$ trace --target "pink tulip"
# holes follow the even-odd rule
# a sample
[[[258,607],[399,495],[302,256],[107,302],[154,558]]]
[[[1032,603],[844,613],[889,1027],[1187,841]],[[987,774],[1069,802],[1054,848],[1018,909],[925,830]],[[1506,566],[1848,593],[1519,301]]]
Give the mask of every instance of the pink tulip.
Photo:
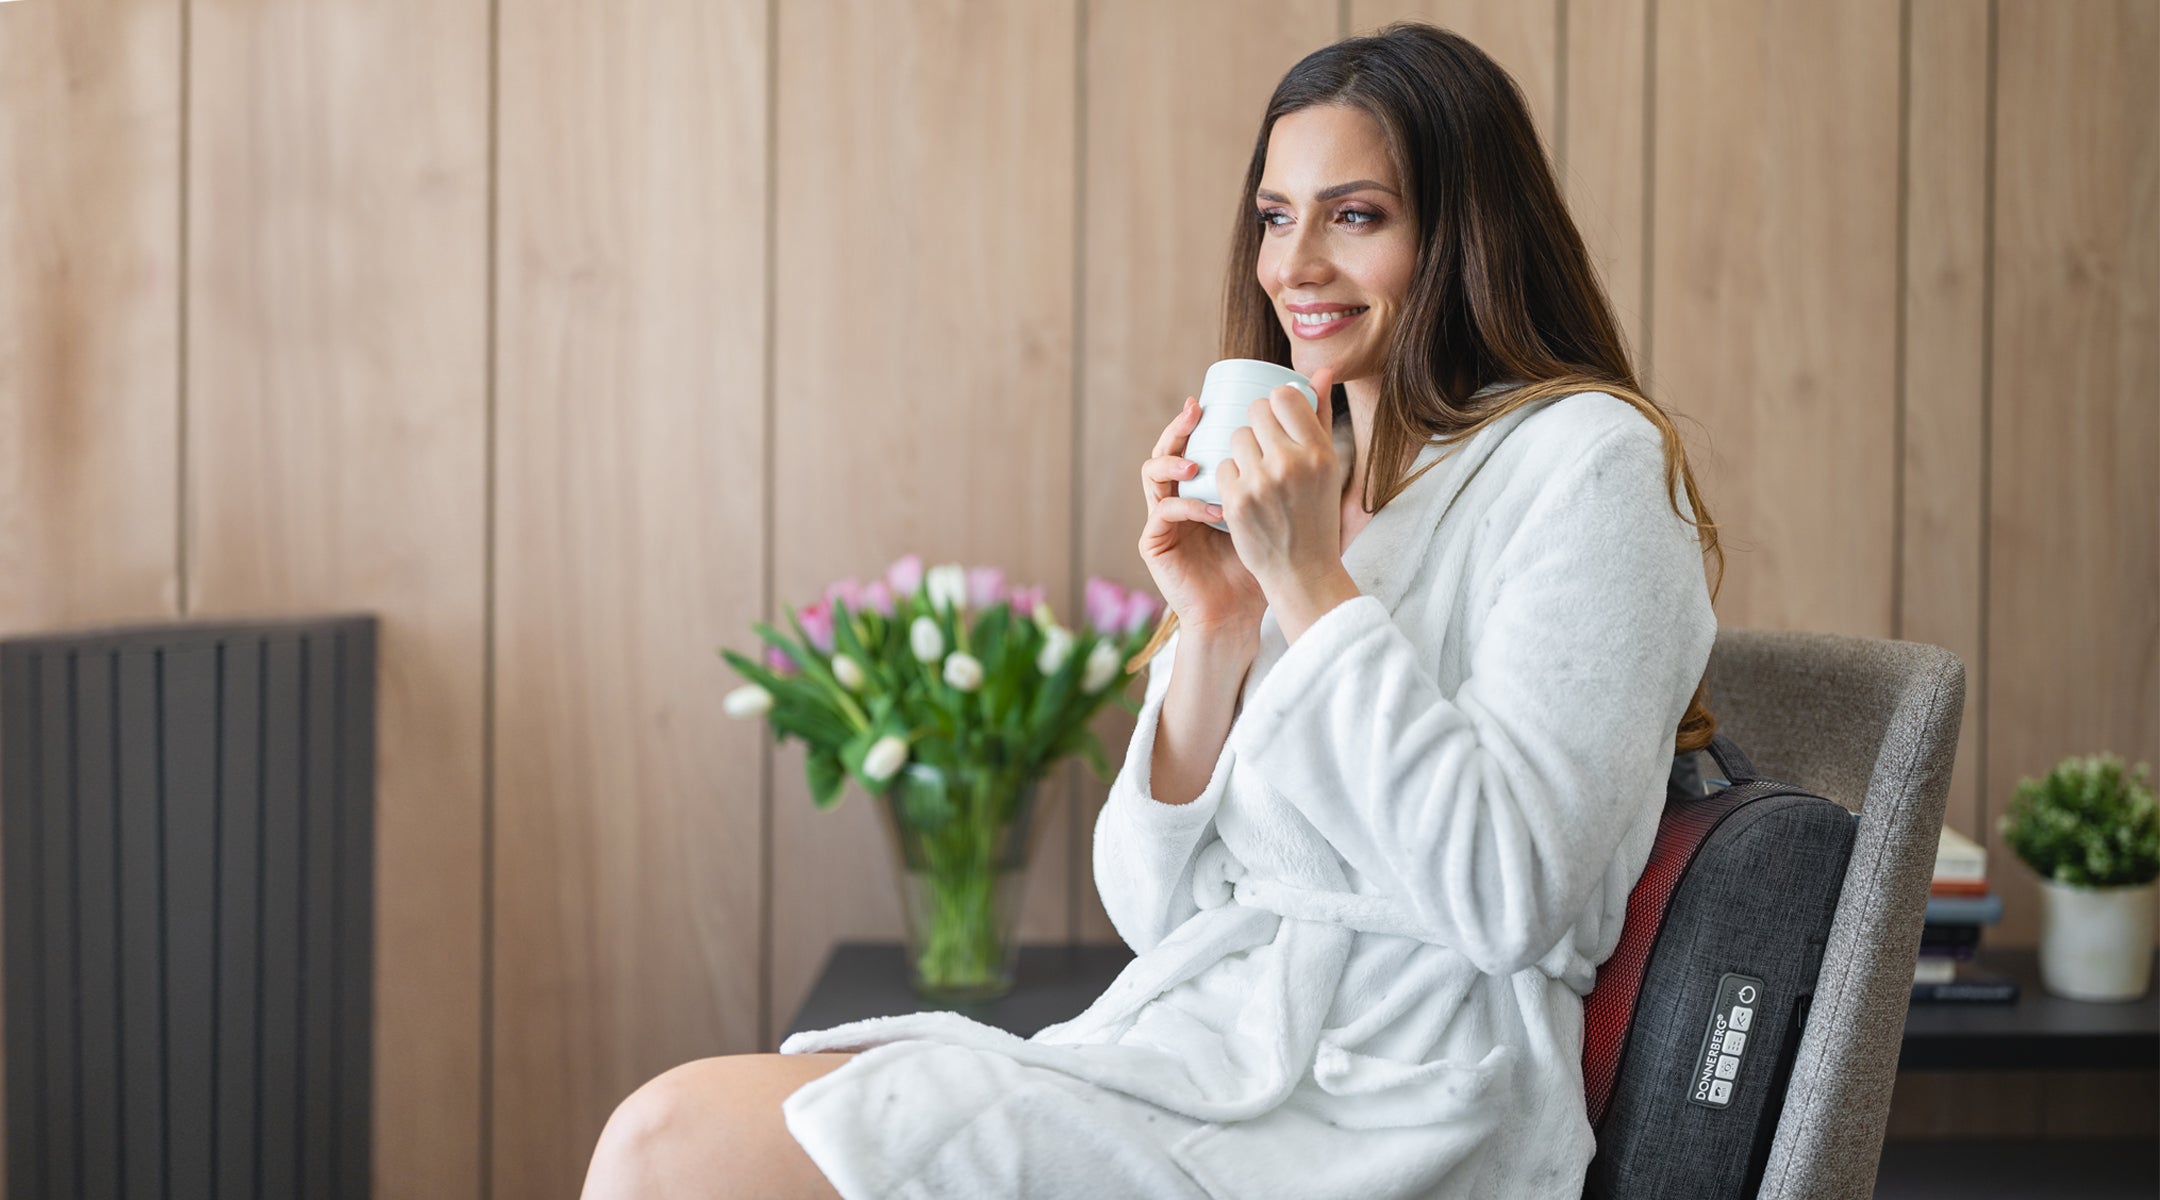
[[[968,604],[970,608],[979,611],[998,603],[1004,597],[1005,573],[1000,567],[970,567],[966,573]]]
[[[1036,606],[1046,598],[1046,588],[1040,585],[1030,585],[1012,588],[1007,597],[1007,601],[1012,611],[1022,617],[1031,617]]]
[[[792,659],[777,646],[767,646],[764,656],[764,664],[777,674],[785,676],[795,674],[797,669]]]
[[[872,581],[864,587],[861,601],[871,609],[886,617],[892,616],[895,605],[893,594],[887,582],[882,579]]]
[[[834,614],[826,601],[821,600],[802,609],[798,614],[798,619],[814,648],[821,654],[831,654],[834,642]]]
[[[1122,628],[1128,617],[1126,590],[1114,581],[1092,576],[1086,582],[1084,593],[1084,610],[1087,623],[1095,631],[1112,634]]]
[[[1128,636],[1151,627],[1162,610],[1162,602],[1157,598],[1138,589],[1127,595],[1122,632]]]
[[[909,554],[894,561],[887,569],[886,579],[895,597],[903,599],[913,597],[921,583],[924,571],[923,559],[918,555]]]
[[[829,606],[836,598],[844,601],[851,614],[859,613],[863,608],[863,586],[854,576],[828,584],[824,591],[823,599]]]

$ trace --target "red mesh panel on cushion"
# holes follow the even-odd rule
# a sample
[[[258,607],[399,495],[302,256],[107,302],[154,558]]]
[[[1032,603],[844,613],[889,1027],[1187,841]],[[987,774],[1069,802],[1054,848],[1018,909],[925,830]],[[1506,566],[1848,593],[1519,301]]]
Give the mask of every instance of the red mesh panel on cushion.
[[[1629,899],[1620,939],[1612,955],[1599,966],[1593,990],[1584,1000],[1584,1031],[1583,1070],[1589,1119],[1594,1128],[1600,1124],[1616,1078],[1619,1061],[1649,957],[1676,886],[1692,856],[1716,824],[1746,796],[1737,789],[1729,789],[1707,797],[1667,802],[1648,862]]]

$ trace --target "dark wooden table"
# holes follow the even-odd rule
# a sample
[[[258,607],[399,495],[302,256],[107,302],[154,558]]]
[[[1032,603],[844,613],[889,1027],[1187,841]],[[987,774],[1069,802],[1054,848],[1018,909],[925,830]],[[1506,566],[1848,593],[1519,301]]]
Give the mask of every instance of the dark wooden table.
[[[2056,997],[2042,988],[2035,949],[1982,949],[1959,967],[1960,975],[2005,975],[2019,980],[2021,992],[2014,1003],[1913,1003],[1909,1009],[1899,1061],[1899,1069],[1954,1070],[2160,1069],[2160,997],[2153,988],[2141,999],[2123,1002],[2087,1002]]]
[[[1908,1012],[1899,1062],[1900,1069],[2160,1069],[2160,994],[2125,1003],[2082,1002],[2054,997],[2041,987],[2035,950],[1982,948],[1970,962],[1971,973],[1997,973],[2020,979],[2021,991],[2016,1003],[1914,1003]],[[823,1028],[861,1018],[943,1008],[1023,1036],[1079,1014],[1100,994],[1132,957],[1122,944],[1022,946],[1014,992],[994,1002],[935,1006],[915,994],[908,984],[903,948],[896,942],[848,942],[837,945],[786,1032]]]

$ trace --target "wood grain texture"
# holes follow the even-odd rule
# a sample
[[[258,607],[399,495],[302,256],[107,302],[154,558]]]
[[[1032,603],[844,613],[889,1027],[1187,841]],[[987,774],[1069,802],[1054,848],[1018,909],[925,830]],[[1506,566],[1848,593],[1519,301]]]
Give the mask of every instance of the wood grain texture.
[[[179,413],[179,5],[173,0],[80,0],[74,4],[0,4],[0,565],[0,635],[172,616],[180,613],[177,473]]]
[[[1571,0],[1566,4],[1564,105],[1559,133],[1559,167],[1562,189],[1621,326],[1639,376],[1646,366],[1644,355],[1648,345],[1645,139],[1647,135],[1648,0]]]
[[[0,7],[0,260],[0,564],[0,634],[178,614],[177,516],[179,209],[179,13],[172,0],[88,0],[64,5],[28,4]]]
[[[1887,1140],[1951,1137],[2094,1138],[2150,1137],[2160,1124],[2160,1074],[2149,1070],[1903,1071],[1897,1075],[1886,1132]]]
[[[1997,88],[1987,644],[1987,819],[1991,826],[2011,799],[2019,778],[2042,776],[2064,756],[2107,750],[2160,766],[2160,472],[2160,158],[2160,5],[2139,0],[2066,6],[2015,0],[2001,4]],[[2034,874],[1996,837],[1989,872],[2005,903],[2004,921],[1989,936],[2005,946],[2037,941],[2040,900]]]
[[[764,588],[767,7],[763,0],[564,1],[502,10],[499,135],[495,625],[495,979],[492,998],[493,1195],[568,1196],[576,1190],[610,1111],[643,1081],[689,1059],[759,1049],[763,725],[727,720],[719,701],[739,681],[715,651],[724,644],[757,656],[746,633],[761,614]]]
[[[1270,94],[1298,59],[1336,39],[1338,6],[1331,0],[1221,0],[1164,7],[1133,0],[1091,3],[1088,13],[1085,238],[1080,487],[1083,571],[1155,592],[1136,545],[1146,518],[1139,468],[1186,395],[1196,395],[1208,365],[1219,356],[1222,290],[1233,221],[1248,219],[1252,201],[1239,193]],[[1082,768],[1075,861],[1080,935],[1091,942],[1117,940],[1093,882],[1092,835],[1108,787]],[[1115,707],[1104,710],[1095,727],[1115,772],[1122,764],[1133,733],[1133,717]]]
[[[1717,602],[1721,624],[1888,636],[1892,608],[1895,369],[1899,8],[1869,0],[1781,1],[1747,6],[1708,2],[1661,4],[1657,15],[1651,374],[1662,401],[1701,421],[1711,433],[1707,446],[1691,446],[1691,463],[1726,539],[1729,569]]]
[[[1458,34],[1474,43],[1516,79],[1551,156],[1560,114],[1558,49],[1560,4],[1555,0],[1350,0],[1351,32],[1357,35],[1370,34],[1390,21],[1405,19],[1425,21]]]
[[[373,1185],[383,1197],[473,1197],[480,1187],[482,783],[486,444],[486,295],[489,56],[488,6],[480,0],[280,4],[198,0],[191,17],[186,537],[190,614],[232,616],[358,610],[381,614],[375,915]]]
[[[899,5],[824,0],[779,6],[778,221],[775,241],[775,604],[805,605],[841,576],[874,577],[897,555],[1002,566],[1011,582],[1043,584],[1068,623],[1073,619],[1073,343],[1077,14],[1072,3]],[[835,810],[816,811],[804,781],[800,741],[775,752],[772,1010],[783,1027],[837,937],[898,937],[901,923],[890,850],[870,797],[852,783]],[[1024,940],[1063,940],[1068,934],[1069,799],[1055,777],[1045,782],[1039,819],[1046,823],[1020,921]]]
[[[1984,529],[1985,284],[1987,176],[1988,7],[1961,0],[1912,0],[1909,32],[1905,246],[1902,494],[1896,637],[1940,645],[1961,657],[1967,670],[1967,697],[1945,815],[1945,825],[1982,842],[1980,805],[1982,645],[1981,575]]]

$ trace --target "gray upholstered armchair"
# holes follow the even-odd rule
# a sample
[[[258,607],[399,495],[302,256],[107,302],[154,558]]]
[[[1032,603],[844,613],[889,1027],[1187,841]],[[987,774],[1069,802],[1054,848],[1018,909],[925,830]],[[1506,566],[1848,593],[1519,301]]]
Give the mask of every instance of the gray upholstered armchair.
[[[1762,774],[1806,787],[1861,814],[1817,984],[1758,1195],[1763,1200],[1866,1200],[1872,1192],[1887,1120],[1929,886],[1964,704],[1965,678],[1962,661],[1942,648],[1921,643],[1814,633],[1729,629],[1720,631],[1708,668],[1707,701],[1725,731],[1744,747]]]

